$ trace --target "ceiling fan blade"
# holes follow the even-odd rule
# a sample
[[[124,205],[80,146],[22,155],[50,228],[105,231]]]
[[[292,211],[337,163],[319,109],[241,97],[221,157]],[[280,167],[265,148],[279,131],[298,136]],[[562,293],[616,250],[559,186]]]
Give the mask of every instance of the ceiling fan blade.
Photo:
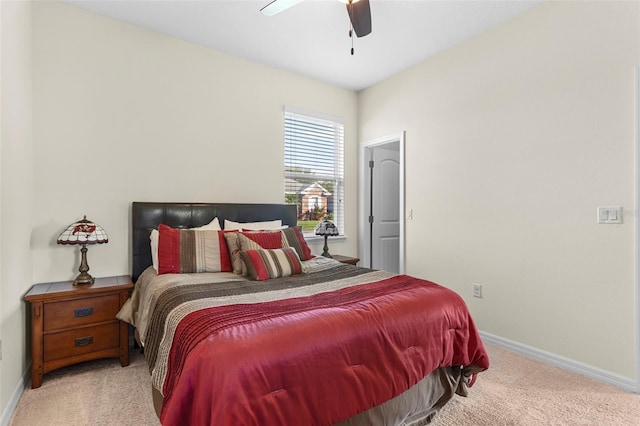
[[[301,2],[303,0],[274,0],[265,6],[260,10],[264,15],[268,16],[272,16],[285,10]]]
[[[372,28],[371,21],[371,16],[369,0],[360,0],[356,2],[351,2],[346,5],[348,12],[354,31],[358,37],[363,37],[371,33]]]

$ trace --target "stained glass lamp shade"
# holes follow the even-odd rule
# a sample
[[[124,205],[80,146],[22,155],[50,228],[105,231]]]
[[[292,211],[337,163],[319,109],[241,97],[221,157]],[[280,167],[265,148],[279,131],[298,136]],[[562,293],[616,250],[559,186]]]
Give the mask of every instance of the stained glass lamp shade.
[[[73,285],[90,285],[94,283],[94,278],[88,273],[89,269],[87,261],[87,245],[108,243],[108,237],[105,231],[101,226],[96,224],[89,220],[85,217],[81,220],[73,223],[66,228],[59,236],[57,240],[57,244],[70,245],[81,245],[81,263],[79,269],[80,274],[74,280]]]
[[[328,236],[335,236],[339,235],[339,231],[335,224],[325,218],[325,219],[318,224],[315,229],[315,235],[319,235],[324,236],[324,246],[322,256],[332,258],[328,250],[327,240]]]

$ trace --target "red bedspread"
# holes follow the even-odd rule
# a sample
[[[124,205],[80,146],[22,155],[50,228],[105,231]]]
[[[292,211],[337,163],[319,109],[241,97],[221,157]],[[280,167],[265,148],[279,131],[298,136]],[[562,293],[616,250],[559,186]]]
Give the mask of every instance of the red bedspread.
[[[169,360],[163,393],[165,397],[161,418],[163,425],[326,425],[336,423],[403,393],[436,368],[448,366],[476,366],[478,371],[488,368],[488,357],[464,302],[456,293],[433,283],[408,276],[396,276],[384,280],[305,297],[260,303],[206,308],[188,314],[177,327]]]

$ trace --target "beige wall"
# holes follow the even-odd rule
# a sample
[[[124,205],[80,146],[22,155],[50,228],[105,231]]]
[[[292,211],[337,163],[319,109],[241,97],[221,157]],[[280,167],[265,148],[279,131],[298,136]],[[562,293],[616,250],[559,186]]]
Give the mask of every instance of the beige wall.
[[[406,130],[406,207],[413,209],[413,220],[407,221],[407,272],[451,286],[465,297],[481,330],[628,377],[634,377],[633,231],[634,200],[633,67],[640,62],[639,3],[596,3],[574,2],[544,4],[522,16],[357,95],[352,92],[250,62],[53,2],[1,2],[2,138],[0,142],[0,310],[3,357],[0,363],[0,409],[5,413],[27,364],[25,307],[20,298],[33,282],[69,279],[77,274],[78,254],[73,248],[56,246],[55,239],[64,226],[85,214],[108,229],[110,243],[88,249],[92,274],[100,276],[129,272],[129,210],[132,200],[279,202],[282,198],[282,107],[288,105],[346,118],[346,242],[332,242],[332,253],[357,254],[357,143]],[[599,205],[622,205],[627,212],[624,225],[595,225],[595,208]],[[484,284],[484,300],[470,298],[472,282]]]
[[[32,266],[30,246],[33,206],[32,124],[31,39],[31,4],[27,2],[4,2],[0,3],[0,35],[1,43],[0,90],[1,94],[0,117],[1,136],[0,143],[0,335],[2,341],[2,359],[0,363],[0,421],[8,415],[9,407],[16,403],[22,384],[22,376],[27,366],[25,357],[26,343],[25,322],[26,308],[21,299],[31,285]]]
[[[356,93],[244,60],[106,18],[57,2],[1,2],[2,70],[1,78],[2,108],[0,227],[0,303],[2,351],[0,366],[0,422],[7,421],[28,364],[26,307],[21,298],[35,282],[73,279],[78,272],[79,252],[73,248],[56,245],[56,237],[68,224],[85,214],[108,230],[110,244],[89,247],[88,258],[92,275],[103,276],[129,273],[129,218],[131,201],[276,202],[283,201],[283,109],[285,105],[345,118],[345,162],[355,164],[357,155],[357,97]],[[348,167],[345,174],[347,239],[331,243],[337,253],[357,254],[357,169]],[[321,241],[311,246],[315,254],[321,252]]]
[[[632,379],[635,375],[634,352],[634,188],[634,67],[640,63],[640,2],[552,2],[543,4],[513,20],[418,65],[360,93],[359,104],[361,142],[406,129],[406,209],[413,209],[413,220],[407,220],[407,273],[438,282],[457,291],[466,299],[480,330]],[[623,225],[596,225],[596,206],[621,205],[625,211]],[[472,298],[472,283],[483,284],[484,299]]]
[[[104,227],[110,238],[108,245],[89,247],[88,256],[91,273],[98,276],[127,273],[129,269],[129,209],[132,201],[283,202],[283,107],[287,105],[345,118],[346,162],[355,162],[357,155],[357,95],[353,92],[281,71],[90,13],[64,4],[45,2],[34,4],[34,84],[35,212],[32,245],[34,257],[33,281],[71,279],[77,274],[79,255],[73,248],[56,246],[57,235],[64,227],[84,214]],[[336,253],[357,254],[356,215],[357,170],[346,168],[346,223],[349,240],[336,243]]]

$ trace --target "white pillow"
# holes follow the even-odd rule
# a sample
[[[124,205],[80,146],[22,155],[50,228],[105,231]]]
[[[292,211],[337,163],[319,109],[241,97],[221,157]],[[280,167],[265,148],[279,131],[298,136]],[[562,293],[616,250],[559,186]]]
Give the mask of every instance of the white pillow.
[[[199,227],[191,228],[189,229],[196,230],[222,230],[222,229],[220,225],[218,217],[214,217],[211,222],[205,225]]]
[[[260,222],[250,222],[244,223],[236,222],[225,219],[224,224],[224,230],[274,230],[285,229],[289,226],[285,225],[283,226],[281,220],[277,220]]]
[[[150,243],[152,259],[152,264],[155,270],[158,271],[158,245],[159,233],[157,229],[151,230],[150,239]],[[205,225],[199,227],[191,228],[189,229],[196,230],[223,230],[220,226],[218,217],[214,217],[211,222]]]

